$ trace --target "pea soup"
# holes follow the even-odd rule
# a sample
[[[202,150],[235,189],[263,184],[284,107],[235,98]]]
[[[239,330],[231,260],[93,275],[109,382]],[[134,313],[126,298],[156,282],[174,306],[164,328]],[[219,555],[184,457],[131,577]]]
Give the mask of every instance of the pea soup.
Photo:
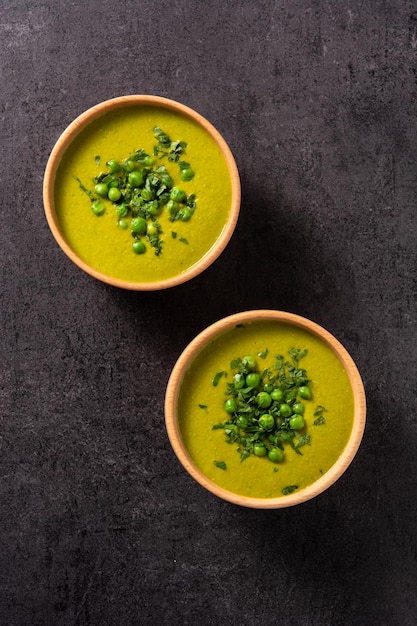
[[[178,399],[178,414],[180,431],[186,448],[199,469],[213,482],[234,493],[253,498],[273,498],[301,490],[316,481],[332,467],[347,444],[353,425],[354,401],[350,381],[341,363],[331,348],[307,330],[283,322],[259,321],[239,325],[223,333],[202,349],[195,358],[184,375]],[[246,415],[256,415],[251,424],[243,421]],[[239,377],[242,373],[246,377],[241,385]],[[249,377],[258,376],[259,381]]]
[[[227,164],[218,145],[205,129],[181,113],[160,107],[132,105],[105,113],[80,132],[67,149],[58,167],[55,181],[54,202],[60,228],[67,243],[79,257],[97,271],[117,279],[135,282],[151,282],[168,279],[182,273],[200,260],[208,252],[219,237],[228,218],[231,208],[232,186]],[[114,165],[127,162],[129,155],[149,155],[153,170],[164,171],[172,180],[162,191],[151,189],[155,200],[155,193],[177,193],[168,200],[177,206],[175,213],[164,207],[156,208],[157,214],[151,224],[152,232],[143,230],[143,221],[132,226],[124,217],[120,190],[116,188],[106,189],[104,202],[100,197],[107,183],[105,178]],[[135,171],[129,180],[130,187],[139,187],[139,172]],[[178,150],[177,161],[172,160],[173,150]],[[141,160],[141,171],[150,164]],[[168,137],[170,146],[164,147],[164,137]]]

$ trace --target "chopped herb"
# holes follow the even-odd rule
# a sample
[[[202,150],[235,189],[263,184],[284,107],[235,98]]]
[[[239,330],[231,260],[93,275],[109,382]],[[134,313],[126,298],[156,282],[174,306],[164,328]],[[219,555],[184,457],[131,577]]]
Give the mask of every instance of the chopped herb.
[[[306,434],[301,435],[303,434],[296,433],[295,435],[296,441],[295,446],[296,450],[305,445],[310,445],[310,435]]]
[[[228,469],[227,468],[227,466],[225,462],[223,461],[214,461],[214,465],[218,468],[224,470]]]
[[[84,186],[80,179],[76,176],[74,176],[74,178],[79,184],[81,190],[89,197],[91,201],[95,201],[97,200],[97,196],[96,196],[89,190]]]
[[[289,351],[290,361],[278,354],[273,368],[258,369],[255,357],[249,356],[234,358],[229,365],[232,371],[232,382],[226,382],[224,407],[226,420],[215,429],[223,429],[227,443],[236,444],[241,461],[252,455],[265,456],[273,463],[283,462],[286,447],[291,448],[297,455],[302,455],[300,448],[310,444],[310,435],[305,432],[304,410],[305,406],[298,389],[309,382],[306,371],[299,366],[299,361],[308,351],[292,349]],[[225,372],[221,371],[215,377],[212,385],[217,386]],[[257,354],[261,359],[269,353],[267,349]]]
[[[163,232],[157,218],[165,208],[168,213],[170,221],[180,220],[185,223],[190,220],[196,208],[196,194],[187,194],[178,187],[174,187],[174,180],[165,166],[156,163],[156,157],[168,156],[168,161],[178,163],[181,180],[190,180],[195,176],[189,164],[180,159],[188,145],[184,141],[171,141],[170,137],[157,126],[154,130],[154,136],[157,142],[152,157],[142,148],[136,150],[121,162],[111,159],[106,162],[106,169],[93,178],[94,190],[88,189],[77,176],[74,176],[83,192],[87,194],[92,204],[92,209],[95,215],[102,215],[106,209],[104,202],[111,203],[116,213],[116,224],[125,231],[130,225],[133,238],[133,251],[140,249],[142,254],[146,250],[145,241],[153,248],[156,256],[162,254]],[[143,220],[146,226],[139,228],[135,224],[138,219]],[[101,163],[101,157],[96,154],[95,159],[96,167]],[[187,238],[183,237],[179,241],[188,244]],[[172,238],[176,238],[177,234],[172,231]]]
[[[199,408],[204,409],[202,410],[207,410],[208,408],[208,406],[204,404],[199,404],[199,406],[198,404]]]
[[[175,239],[177,237],[177,233],[175,231],[171,231],[172,238]]]
[[[325,418],[323,414],[326,410],[324,406],[318,405],[320,406],[317,406],[314,412],[314,415],[316,418],[313,423],[317,426],[317,425],[321,425],[325,423]]]
[[[265,359],[267,357],[268,353],[268,349],[265,349],[267,350],[258,353],[258,356],[263,359]]]
[[[225,371],[221,371],[217,373],[216,374],[214,377],[212,382],[213,386],[217,386],[221,378],[225,375]]]
[[[282,490],[282,494],[284,495],[288,495],[292,493],[299,488],[298,487],[297,485],[290,485],[285,487]]]

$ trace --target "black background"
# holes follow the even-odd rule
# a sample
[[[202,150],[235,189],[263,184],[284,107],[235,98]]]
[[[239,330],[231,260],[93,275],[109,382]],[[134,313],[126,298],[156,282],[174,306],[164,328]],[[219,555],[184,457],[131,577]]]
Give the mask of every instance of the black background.
[[[43,0],[0,0],[1,241],[0,622],[6,625],[118,625],[155,624],[344,626],[367,625],[410,626],[417,623],[416,470],[417,421],[416,404],[416,248],[417,152],[416,99],[417,3],[412,1],[192,0]],[[233,506],[206,492],[183,471],[169,444],[164,425],[163,401],[169,373],[183,348],[202,328],[228,314],[254,308],[282,309],[307,316],[331,331],[348,348],[362,375],[367,393],[368,419],[363,443],[351,467],[333,487],[313,501],[287,510],[259,511]],[[174,98],[206,116],[228,141],[240,170],[243,197],[240,219],[230,245],[210,269],[187,284],[158,293],[130,293],[97,282],[73,265],[55,244],[43,213],[42,184],[47,157],[59,135],[76,116],[104,99],[139,92]]]

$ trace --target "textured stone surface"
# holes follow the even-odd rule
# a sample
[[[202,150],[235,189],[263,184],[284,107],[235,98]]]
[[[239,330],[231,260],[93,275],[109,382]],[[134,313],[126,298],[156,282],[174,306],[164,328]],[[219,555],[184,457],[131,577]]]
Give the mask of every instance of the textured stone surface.
[[[416,372],[417,164],[416,85],[417,5],[410,1],[269,0],[219,1],[2,0],[0,16],[1,227],[0,496],[0,622],[8,626],[177,624],[189,625],[412,626],[417,617],[416,506],[417,471]],[[228,505],[206,493],[182,470],[168,443],[163,420],[164,390],[171,368],[187,342],[206,325],[231,312],[262,307],[284,309],[310,317],[335,334],[351,352],[363,376],[368,398],[368,422],[363,445],[350,469],[333,488],[316,500],[286,511],[253,511]],[[80,112],[104,99],[129,93],[153,93],[177,99],[201,112],[222,132],[234,152],[242,177],[242,213],[234,238],[219,260],[202,276],[172,291],[144,294],[123,292],[97,282],[72,265],[54,243],[42,211],[43,166],[59,134]]]

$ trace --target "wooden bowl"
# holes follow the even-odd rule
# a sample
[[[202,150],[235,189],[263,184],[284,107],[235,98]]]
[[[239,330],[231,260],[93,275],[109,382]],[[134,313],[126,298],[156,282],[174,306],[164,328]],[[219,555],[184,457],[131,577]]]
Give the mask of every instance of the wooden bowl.
[[[319,325],[303,317],[285,312],[269,310],[255,310],[235,314],[220,320],[204,330],[186,347],[173,368],[167,387],[165,401],[165,418],[167,431],[173,450],[186,471],[205,489],[228,502],[247,507],[262,509],[275,509],[293,506],[314,498],[333,485],[347,469],[359,448],[364,431],[366,415],[366,403],[364,387],[358,369],[347,351],[336,338]],[[340,455],[331,467],[313,483],[289,495],[278,494],[274,497],[247,497],[220,486],[202,472],[196,464],[185,445],[179,423],[178,401],[181,388],[185,375],[192,370],[194,360],[204,348],[216,341],[221,335],[237,326],[260,321],[282,322],[302,329],[325,344],[336,356],[346,373],[353,394],[353,425],[347,441]],[[228,355],[232,358],[245,355]]]
[[[234,232],[240,209],[241,192],[239,175],[234,158],[226,142],[216,129],[201,115],[187,106],[166,98],[150,95],[129,95],[108,100],[94,106],[83,113],[70,124],[58,139],[50,155],[45,171],[43,187],[43,195],[45,214],[52,233],[58,244],[68,257],[79,267],[88,274],[101,281],[120,288],[142,291],[159,290],[178,285],[187,281],[198,275],[211,265],[219,256],[226,246]],[[67,241],[57,215],[55,204],[55,182],[58,167],[66,151],[79,134],[89,125],[105,114],[127,107],[152,107],[170,111],[196,124],[205,131],[218,148],[224,159],[231,183],[231,203],[230,210],[219,236],[213,244],[199,259],[186,269],[173,276],[159,280],[144,281],[119,278],[114,277],[93,267],[81,257]]]

